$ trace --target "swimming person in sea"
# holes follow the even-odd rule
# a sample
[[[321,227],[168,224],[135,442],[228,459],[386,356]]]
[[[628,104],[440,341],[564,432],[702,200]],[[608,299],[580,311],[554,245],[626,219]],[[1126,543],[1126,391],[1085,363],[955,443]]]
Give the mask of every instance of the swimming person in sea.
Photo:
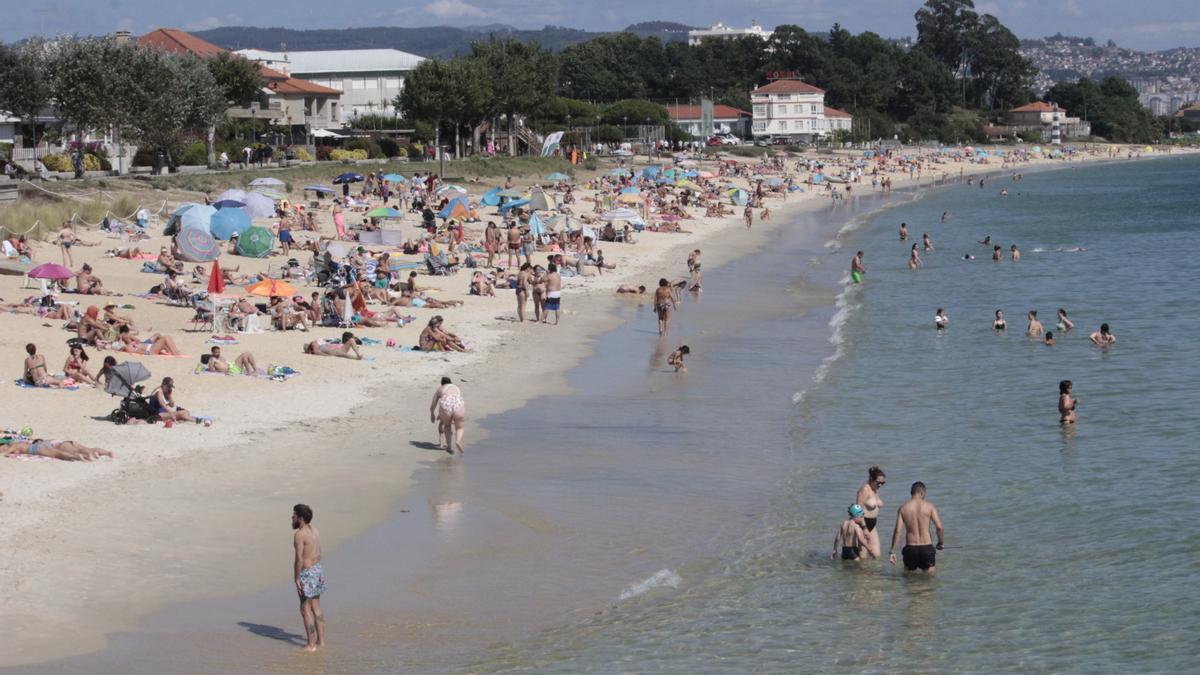
[[[936,507],[925,499],[927,489],[923,482],[918,481],[913,484],[910,490],[911,497],[898,510],[889,552],[889,562],[894,565],[896,561],[895,547],[899,538],[901,527],[905,529],[905,545],[901,553],[906,571],[922,570],[930,574],[936,572],[936,551],[944,547],[944,531]],[[936,550],[930,536],[930,523],[936,528],[937,540]]]
[[[1001,331],[1006,330],[1007,326],[1002,310],[998,309],[995,312],[995,317],[992,326],[993,330]]]
[[[1057,321],[1056,326],[1058,330],[1064,332],[1073,329],[1074,325],[1072,321],[1067,316],[1067,311],[1063,308],[1059,308],[1057,311]]]
[[[1110,333],[1109,324],[1103,322],[1098,330],[1091,334],[1089,338],[1096,346],[1106,347],[1115,344],[1117,340],[1114,335]]]
[[[833,549],[830,554],[830,559],[837,559],[840,545],[840,556],[842,560],[855,561],[861,560],[864,553],[872,558],[877,557],[868,545],[868,534],[865,528],[864,508],[858,504],[852,504],[848,509],[848,518],[842,522],[836,531]]]
[[[865,268],[862,263],[864,252],[859,250],[852,259],[851,268],[851,278],[854,283],[861,283],[862,279],[862,275],[866,272]]]
[[[296,504],[292,514],[292,525],[294,532],[294,582],[300,601],[300,610],[306,633],[307,641],[303,651],[313,651],[325,645],[325,629],[324,618],[320,605],[320,598],[326,589],[325,577],[321,561],[321,546],[318,531],[310,526],[314,515],[310,507],[304,504]]]
[[[938,309],[935,315],[935,326],[939,331],[947,328],[950,321],[943,308],[938,308]]]
[[[1059,388],[1058,411],[1060,415],[1060,424],[1067,425],[1075,424],[1076,420],[1075,410],[1080,400],[1072,396],[1072,392],[1073,384],[1071,380],[1062,380],[1059,384]]]
[[[868,481],[860,487],[856,496],[856,503],[864,507],[864,524],[869,537],[867,543],[873,557],[879,558],[881,549],[879,538],[879,534],[876,528],[878,519],[883,503],[880,493],[881,488],[886,484],[886,475],[879,466],[871,466],[868,471]]]

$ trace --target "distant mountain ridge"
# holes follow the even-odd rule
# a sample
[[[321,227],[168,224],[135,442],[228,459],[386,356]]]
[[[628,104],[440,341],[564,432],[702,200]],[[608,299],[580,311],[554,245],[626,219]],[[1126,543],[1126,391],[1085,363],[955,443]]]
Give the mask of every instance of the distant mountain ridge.
[[[392,48],[426,57],[448,58],[469,52],[472,42],[492,36],[523,41],[535,41],[547,49],[559,51],[568,46],[590,40],[607,32],[592,32],[560,26],[546,26],[539,30],[519,29],[503,23],[478,26],[454,27],[446,26],[413,28],[405,27],[385,27],[301,30],[276,27],[253,27],[229,26],[194,32],[196,36],[230,50],[245,49],[280,50],[282,44],[292,51],[350,49]],[[664,41],[686,41],[689,26],[670,22],[646,22],[629,26],[626,31],[645,37],[657,37]]]

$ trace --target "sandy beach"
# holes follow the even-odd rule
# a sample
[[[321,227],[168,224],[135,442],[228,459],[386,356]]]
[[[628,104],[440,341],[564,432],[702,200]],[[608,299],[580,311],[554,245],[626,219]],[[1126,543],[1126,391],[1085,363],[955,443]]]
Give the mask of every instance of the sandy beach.
[[[467,455],[459,461],[470,462],[479,419],[517,408],[533,397],[566,390],[563,373],[589,354],[591,338],[612,325],[614,303],[650,303],[651,297],[621,297],[613,292],[621,284],[653,286],[659,277],[686,277],[686,251],[701,247],[706,268],[749,253],[798,212],[837,209],[825,190],[813,189],[767,201],[773,217],[747,231],[738,209],[728,218],[694,217],[681,223],[690,233],[640,233],[635,244],[600,244],[615,269],[598,276],[565,278],[563,318],[559,326],[516,322],[512,291],[485,298],[467,294],[471,269],[449,277],[419,277],[435,297],[465,301],[462,307],[441,310],[402,308],[417,319],[403,328],[355,329],[357,336],[412,345],[429,317],[438,314],[472,348],[467,354],[402,351],[382,344],[364,346],[364,362],[302,355],[304,341],[341,334],[334,328],[238,335],[236,345],[221,346],[227,358],[251,350],[260,365],[288,365],[300,372],[288,381],[194,373],[211,333],[187,331],[191,310],[132,296],[162,279],[139,271],[142,262],[102,256],[117,243],[100,232],[79,229],[80,238],[100,245],[74,248],[75,268],[88,261],[133,317],[142,333],[168,332],[190,358],[134,357],[152,370],[148,391],[164,376],[175,377],[179,404],[216,420],[210,428],[191,424],[118,426],[102,419],[118,402],[100,390],[86,387],[73,391],[13,387],[28,341],[38,345],[52,372],[60,372],[66,354],[64,322],[17,314],[0,315],[6,327],[0,338],[5,429],[33,428],[37,437],[74,440],[113,451],[116,457],[92,462],[0,458],[0,535],[8,544],[0,557],[0,590],[6,597],[0,618],[9,628],[0,639],[0,666],[27,665],[102,648],[111,633],[133,630],[144,616],[168,604],[249,593],[289,578],[288,518],[294,502],[314,505],[327,552],[385,518],[409,489],[415,471],[440,456],[427,405],[440,377],[448,375],[462,386],[468,405]],[[919,175],[889,171],[895,190],[995,172],[1068,165],[1064,159],[1032,159],[1009,167],[940,157]],[[0,296],[11,302],[37,292],[21,287],[22,277],[0,276]],[[35,262],[62,262],[56,244],[34,245]],[[234,257],[242,273],[265,271],[269,261]],[[1073,156],[1071,163],[1111,159],[1103,149]],[[595,190],[577,189],[578,212],[587,212]],[[160,227],[142,249],[155,251],[166,242]],[[334,232],[328,210],[317,215],[322,234]],[[819,156],[849,165],[862,153]],[[486,208],[482,222],[467,226],[475,239],[494,210]],[[872,192],[869,176],[853,186],[855,194]],[[90,351],[93,373],[108,352]],[[417,233],[416,216],[409,214],[403,229]],[[469,185],[474,199],[492,185]],[[539,180],[514,176],[519,189]],[[86,306],[92,298],[63,295]],[[749,188],[746,178],[735,178],[733,184]]]

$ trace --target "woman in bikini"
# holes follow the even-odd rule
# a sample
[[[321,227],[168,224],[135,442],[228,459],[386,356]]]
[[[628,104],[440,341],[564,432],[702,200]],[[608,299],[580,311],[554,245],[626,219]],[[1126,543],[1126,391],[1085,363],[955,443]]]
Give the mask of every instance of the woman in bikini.
[[[864,509],[864,521],[868,536],[867,545],[877,559],[880,554],[879,534],[876,530],[876,525],[883,503],[879,491],[886,482],[886,475],[879,466],[873,466],[868,469],[869,476],[867,482],[858,489],[855,503],[862,505]]]
[[[464,352],[468,351],[465,346],[457,336],[442,329],[443,319],[440,315],[434,315],[429,321],[419,338],[420,349],[424,351],[449,351]]]
[[[1007,324],[1002,311],[998,309],[995,312],[995,318],[992,325],[993,330],[1001,331],[1006,330]]]
[[[314,341],[304,344],[303,353],[311,355],[340,357],[349,359],[362,360],[358,347],[362,342],[350,332],[343,332],[341,345],[329,344],[323,344],[319,341]]]
[[[1072,380],[1062,380],[1059,385],[1059,391],[1058,410],[1060,414],[1060,424],[1065,425],[1072,425],[1076,423],[1076,417],[1075,410],[1079,401],[1078,399],[1073,397],[1071,392],[1073,385]]]
[[[25,349],[28,355],[24,362],[24,372],[23,379],[28,385],[53,388],[63,387],[63,380],[50,375],[47,369],[44,357],[37,354],[37,347],[30,342]]]
[[[0,445],[0,456],[17,457],[24,455],[46,457],[66,461],[92,461],[100,457],[113,457],[112,452],[103,449],[88,447],[72,441],[66,441],[35,439],[31,441],[15,441],[6,445]]]
[[[178,356],[182,354],[171,337],[157,333],[151,336],[149,343],[139,342],[127,326],[123,325],[118,330],[118,337],[121,344],[120,351],[133,354],[148,355]]]
[[[75,380],[96,386],[98,382],[97,378],[88,371],[86,364],[89,358],[82,346],[83,345],[74,345],[70,347],[70,353],[64,365],[64,373]]]
[[[456,447],[459,454],[464,454],[463,438],[465,418],[465,403],[460,389],[454,385],[449,377],[443,377],[440,385],[433,397],[430,409],[430,417],[431,423],[438,423],[439,447],[452,455]],[[453,439],[454,445],[450,445]]]
[[[200,423],[201,421],[192,416],[189,412],[181,407],[177,406],[173,397],[174,385],[173,377],[164,377],[160,386],[153,392],[150,397],[156,407],[159,419],[163,421],[179,421]],[[210,423],[205,421],[205,427]]]

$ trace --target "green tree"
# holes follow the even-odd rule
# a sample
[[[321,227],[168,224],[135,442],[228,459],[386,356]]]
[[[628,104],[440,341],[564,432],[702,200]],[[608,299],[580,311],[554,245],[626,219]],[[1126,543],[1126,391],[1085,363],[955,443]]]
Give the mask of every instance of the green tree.
[[[33,142],[36,157],[37,140],[36,133],[36,115],[51,104],[51,91],[47,75],[46,44],[40,41],[30,40],[18,46],[11,47],[0,44],[0,108],[29,125],[33,131]]]
[[[127,105],[121,94],[128,91],[133,83],[123,78],[120,66],[126,50],[133,48],[107,38],[66,38],[53,43],[48,52],[47,72],[52,100],[66,131],[74,133],[79,139],[90,130],[103,130],[119,124]],[[155,86],[152,80],[140,80],[138,86],[149,88]]]
[[[488,75],[490,94],[488,101],[491,115],[502,114],[507,117],[510,155],[516,155],[516,143],[515,130],[517,117],[538,109],[553,92],[553,84],[556,78],[555,64],[550,54],[542,50],[537,44],[491,38],[487,41],[473,42],[471,58],[476,60]]]
[[[206,65],[220,91],[224,106],[220,113],[208,127],[206,137],[206,148],[208,165],[214,165],[216,161],[214,140],[216,124],[224,114],[224,110],[230,107],[245,107],[260,97],[263,83],[259,67],[255,62],[223,51],[217,57],[208,59]]]

